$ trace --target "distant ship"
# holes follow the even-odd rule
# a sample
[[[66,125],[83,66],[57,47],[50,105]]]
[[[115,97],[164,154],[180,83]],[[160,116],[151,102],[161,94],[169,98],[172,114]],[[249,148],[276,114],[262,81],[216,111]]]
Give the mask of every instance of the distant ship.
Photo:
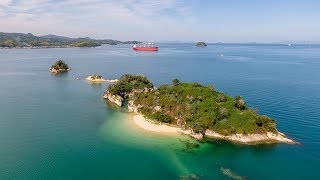
[[[158,51],[158,46],[157,46],[153,43],[142,43],[140,44],[136,44],[133,46],[133,50],[140,51]]]

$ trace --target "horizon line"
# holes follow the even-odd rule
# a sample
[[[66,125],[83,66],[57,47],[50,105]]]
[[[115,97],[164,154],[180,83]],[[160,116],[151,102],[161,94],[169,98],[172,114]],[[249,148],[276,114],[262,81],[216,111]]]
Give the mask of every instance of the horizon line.
[[[201,40],[199,41],[191,40],[193,41],[173,40],[159,40],[155,41],[153,40],[150,42],[164,43],[189,43],[204,42],[208,44],[295,44],[299,45],[299,44],[303,45],[306,44],[315,45],[320,44],[320,41],[315,40],[293,40],[275,41],[270,42],[266,41],[223,41],[219,40],[215,41],[205,41]],[[129,41],[134,41],[149,42],[151,41],[149,40],[136,40],[138,39],[130,40],[122,40],[110,38],[96,38],[89,36],[77,37],[57,34],[51,33],[47,33],[42,35],[29,32],[25,33],[26,32],[0,32],[1,33],[6,33],[25,34],[31,34],[35,36],[40,37],[50,35],[77,39],[78,38],[89,38],[93,40],[110,40]]]

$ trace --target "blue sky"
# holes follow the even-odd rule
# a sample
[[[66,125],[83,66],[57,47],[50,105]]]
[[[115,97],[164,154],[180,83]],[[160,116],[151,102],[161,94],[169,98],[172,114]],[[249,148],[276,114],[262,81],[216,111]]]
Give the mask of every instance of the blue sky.
[[[139,40],[162,41],[168,40],[189,41],[226,42],[270,42],[293,41],[320,41],[320,0],[315,0],[0,0],[0,32],[30,32],[36,35],[54,34],[77,37],[109,38],[123,40]]]

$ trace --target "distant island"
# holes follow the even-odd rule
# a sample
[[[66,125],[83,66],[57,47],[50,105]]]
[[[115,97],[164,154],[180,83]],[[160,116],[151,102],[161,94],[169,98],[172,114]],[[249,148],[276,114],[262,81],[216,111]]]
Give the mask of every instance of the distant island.
[[[198,47],[206,47],[208,45],[204,42],[199,42],[195,45]]]
[[[80,38],[72,38],[61,36],[54,35],[36,36],[30,33],[26,34],[20,33],[8,33],[0,32],[0,48],[59,48],[82,47],[96,47],[100,46],[104,44],[114,45],[121,44],[132,44],[141,43],[138,41],[120,41],[108,39],[102,40],[98,40],[92,39],[88,37]]]
[[[108,87],[104,95],[105,98],[119,106],[123,106],[126,100],[128,103],[128,110],[139,114],[134,117],[134,121],[143,128],[154,131],[161,132],[177,132],[189,135],[198,139],[205,137],[223,139],[244,143],[273,143],[278,142],[295,143],[286,137],[276,129],[276,124],[275,120],[267,116],[258,114],[256,110],[248,108],[244,100],[240,95],[234,98],[223,93],[216,91],[214,85],[204,86],[198,83],[181,83],[178,79],[174,79],[171,84],[162,85],[158,88],[154,87],[153,83],[143,76],[127,74],[122,76],[118,82]]]
[[[68,72],[70,69],[68,65],[62,60],[59,60],[57,61],[51,66],[50,71],[54,74],[62,73],[64,72]]]

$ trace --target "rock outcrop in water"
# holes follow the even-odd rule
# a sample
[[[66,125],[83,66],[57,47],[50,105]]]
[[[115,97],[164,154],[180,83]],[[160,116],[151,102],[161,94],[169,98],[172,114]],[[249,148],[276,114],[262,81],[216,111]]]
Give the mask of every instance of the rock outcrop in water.
[[[109,100],[111,102],[121,107],[123,104],[124,98],[119,95],[117,95],[113,94],[108,91],[106,91],[103,96],[104,98]]]
[[[62,73],[64,72],[68,72],[70,69],[68,65],[62,60],[59,60],[57,61],[51,66],[50,71],[54,74]]]
[[[101,75],[91,75],[85,79],[91,82],[105,82],[108,81],[103,78],[102,77]]]
[[[115,82],[119,81],[117,79],[111,80],[105,79],[100,75],[92,75],[86,78],[86,80],[90,82],[96,83],[111,82]]]
[[[281,133],[276,130],[276,121],[265,115],[259,115],[253,110],[247,107],[246,103],[240,96],[233,98],[222,93],[214,90],[213,86],[203,86],[198,83],[182,83],[177,79],[173,81],[172,85],[163,85],[156,89],[146,77],[126,74],[120,78],[119,82],[109,86],[104,95],[104,98],[122,107],[124,99],[128,101],[128,111],[142,114],[147,118],[157,122],[172,125],[179,128],[175,131],[180,133],[187,134],[197,139],[201,139],[205,136],[211,138],[222,139],[244,143],[272,143],[276,142],[295,143]],[[147,127],[152,125],[144,123]]]

